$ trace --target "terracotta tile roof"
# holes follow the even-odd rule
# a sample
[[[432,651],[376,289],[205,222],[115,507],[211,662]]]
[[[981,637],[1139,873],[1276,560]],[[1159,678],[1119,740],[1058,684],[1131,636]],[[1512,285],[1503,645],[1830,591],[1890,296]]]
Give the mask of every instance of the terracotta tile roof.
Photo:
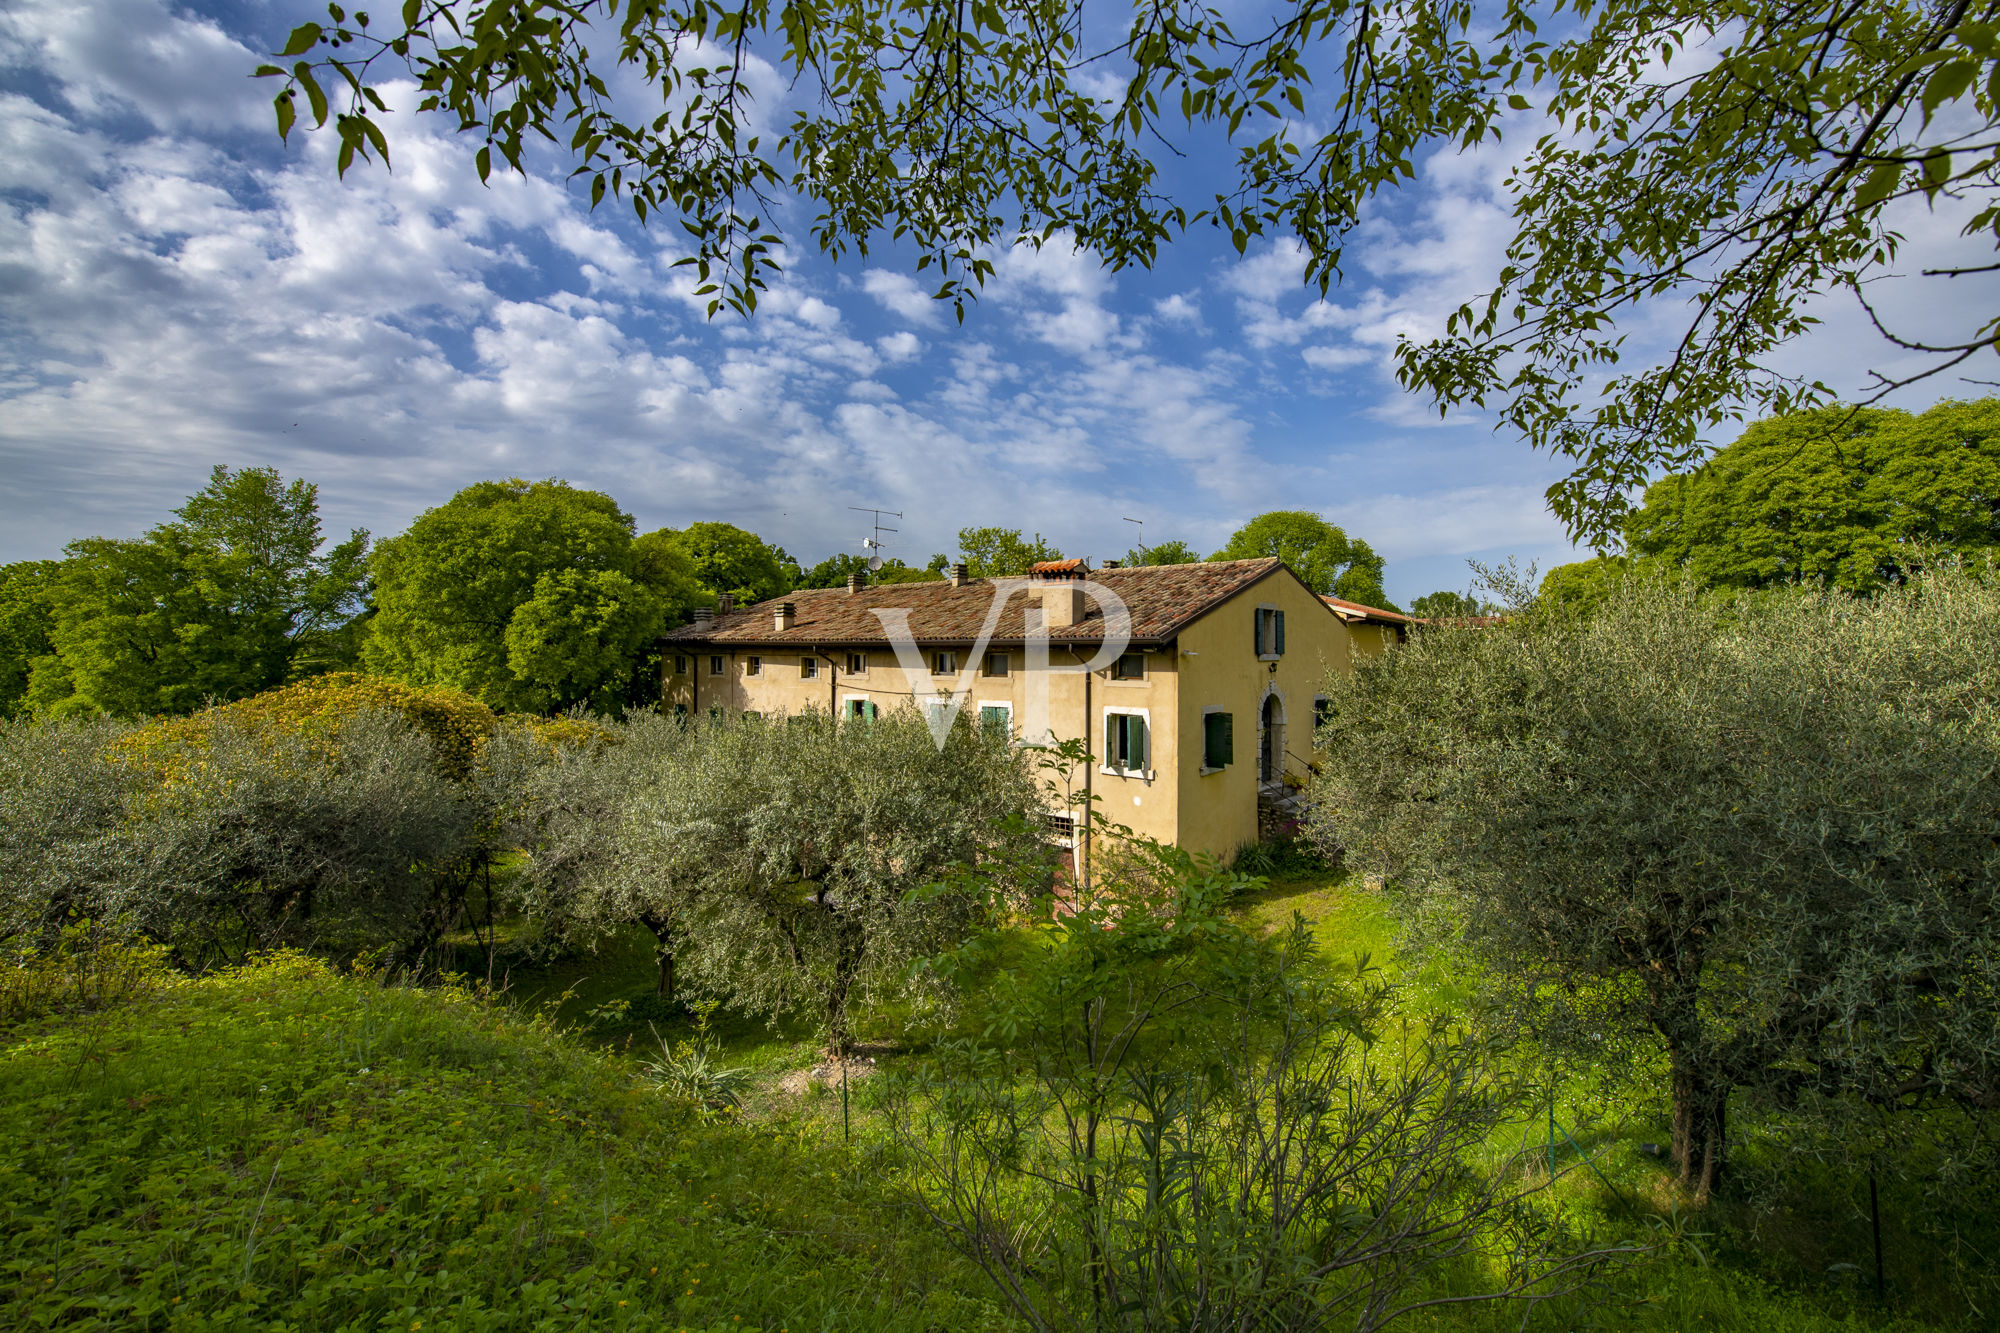
[[[1088,571],[1085,562],[1080,558],[1069,558],[1056,560],[1037,562],[1030,566],[1030,574],[1034,576],[1075,573],[1085,575]]]
[[[1374,607],[1329,595],[1323,595],[1321,599],[1346,620],[1372,621],[1394,625],[1407,625],[1419,623],[1415,618],[1402,613]]]
[[[710,623],[685,626],[670,632],[665,641],[675,645],[841,647],[888,646],[888,638],[873,609],[907,609],[913,638],[921,645],[961,645],[976,641],[993,599],[993,580],[976,580],[955,588],[947,581],[873,586],[851,594],[845,589],[802,589],[718,616]],[[1101,569],[1088,574],[1123,599],[1132,615],[1132,641],[1140,644],[1165,642],[1207,609],[1286,567],[1276,557],[1252,560]],[[1023,643],[1025,595],[1010,596],[989,641],[1001,647]],[[1081,623],[1049,630],[1053,644],[1094,643],[1103,637],[1101,613],[1093,602]],[[793,627],[777,631],[773,613],[782,602],[795,604]]]

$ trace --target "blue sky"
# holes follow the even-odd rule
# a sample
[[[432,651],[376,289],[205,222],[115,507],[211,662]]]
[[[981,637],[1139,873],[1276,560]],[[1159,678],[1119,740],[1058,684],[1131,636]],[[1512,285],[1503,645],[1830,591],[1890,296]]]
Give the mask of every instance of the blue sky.
[[[644,529],[710,519],[751,527],[807,562],[859,546],[870,525],[850,504],[904,511],[890,552],[919,564],[968,524],[1039,530],[1071,555],[1119,557],[1143,531],[1213,550],[1247,517],[1272,508],[1316,509],[1386,555],[1393,599],[1467,584],[1466,558],[1574,559],[1541,496],[1561,469],[1471,413],[1442,422],[1394,385],[1388,358],[1398,332],[1423,333],[1488,284],[1507,236],[1504,151],[1433,158],[1415,188],[1365,226],[1328,302],[1301,286],[1296,247],[1267,241],[1243,256],[1201,228],[1150,270],[1112,274],[1065,248],[1011,251],[962,326],[927,297],[894,253],[835,263],[797,250],[755,319],[704,319],[669,228],[640,229],[622,208],[593,212],[555,173],[482,185],[437,119],[393,118],[394,172],[365,167],[336,182],[330,133],[278,143],[253,65],[316,5],[180,6],[150,0],[7,0],[0,31],[0,561],[54,555],[68,538],[141,532],[204,480],[211,465],[271,465],[318,483],[327,526],[389,533],[479,478],[560,476],[613,494]],[[1881,352],[1850,311],[1829,308],[1827,326],[1786,356],[1837,385],[1859,385]],[[1910,269],[1957,250],[1954,219],[1908,219]],[[1909,406],[1977,391],[1941,378],[1900,397]]]

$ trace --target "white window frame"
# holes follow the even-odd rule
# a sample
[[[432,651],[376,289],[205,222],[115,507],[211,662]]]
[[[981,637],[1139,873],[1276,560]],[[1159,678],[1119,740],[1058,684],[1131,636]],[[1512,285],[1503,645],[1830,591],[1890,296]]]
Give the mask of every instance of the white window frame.
[[[850,709],[850,705],[856,703],[873,704],[874,702],[870,696],[865,694],[842,694],[841,699],[841,720],[852,720],[855,716]],[[859,715],[861,720],[866,720],[866,712]],[[880,710],[876,704],[878,717]]]
[[[745,677],[761,675],[762,658],[758,655],[748,655],[745,661]]]
[[[1207,750],[1207,733],[1206,720],[1209,715],[1219,713],[1226,714],[1233,713],[1233,709],[1221,706],[1204,706],[1201,710],[1200,734],[1202,749],[1202,766],[1198,768],[1198,776],[1226,772],[1231,765],[1224,765],[1212,767],[1206,766]]]
[[[847,657],[847,675],[866,675],[868,671],[868,654],[864,652],[848,652]]]
[[[814,655],[801,655],[801,680],[819,680],[819,658]]]
[[[1013,704],[1009,701],[983,700],[973,699],[972,704],[981,716],[977,719],[984,726],[983,712],[988,709],[996,709],[1004,711],[1007,717],[1007,732],[1010,742],[1014,740],[1013,719]]]
[[[1148,760],[1152,759],[1156,744],[1156,734],[1151,722],[1149,708],[1106,705],[1101,711],[1097,735],[1103,736],[1108,719],[1113,715],[1138,716],[1144,721],[1146,729],[1146,744]],[[1155,779],[1155,769],[1132,770],[1112,766],[1109,762],[1109,755],[1101,756],[1099,772],[1104,775],[1135,779],[1150,783]]]
[[[954,650],[933,650],[930,656],[931,669],[934,676],[955,677],[959,671],[959,654]]]
[[[1011,654],[1003,651],[989,651],[984,656],[981,673],[984,678],[993,679],[1012,678],[1012,665]],[[999,659],[1003,667],[1001,671],[995,672],[991,669],[994,659]]]
[[[710,654],[709,669],[708,673],[711,678],[724,676],[727,672],[727,657],[722,654]]]

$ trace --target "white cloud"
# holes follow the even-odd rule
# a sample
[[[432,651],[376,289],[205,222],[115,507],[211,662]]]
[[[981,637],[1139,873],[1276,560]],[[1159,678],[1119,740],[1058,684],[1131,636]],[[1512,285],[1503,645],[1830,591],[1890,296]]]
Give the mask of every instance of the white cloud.
[[[908,274],[881,269],[870,269],[862,276],[863,291],[884,307],[909,322],[930,325],[939,321],[940,304]]]
[[[149,0],[12,0],[0,14],[0,68],[33,69],[53,80],[72,109],[95,118],[134,110],[160,129],[276,126],[270,102],[277,89],[249,77],[261,58],[210,21],[182,17]]]

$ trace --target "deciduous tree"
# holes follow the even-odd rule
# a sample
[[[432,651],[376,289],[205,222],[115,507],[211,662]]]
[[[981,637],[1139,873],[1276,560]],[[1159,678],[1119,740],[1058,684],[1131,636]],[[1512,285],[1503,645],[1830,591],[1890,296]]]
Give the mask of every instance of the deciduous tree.
[[[652,641],[673,615],[701,597],[691,563],[677,543],[660,534],[634,541],[632,521],[608,495],[555,481],[533,481],[479,482],[418,517],[406,533],[381,543],[373,560],[378,608],[364,653],[370,669],[411,684],[460,690],[498,707],[545,713],[585,702],[607,709],[657,698],[657,674],[646,669]]]
[[[1253,518],[1233,534],[1228,544],[1208,559],[1229,560],[1275,556],[1284,560],[1316,593],[1331,594],[1379,608],[1397,610],[1382,589],[1384,562],[1365,541],[1349,537],[1342,529],[1307,511],[1272,511]]]
[[[294,677],[343,665],[366,590],[367,533],[358,531],[323,553],[316,487],[300,480],[287,484],[274,469],[216,467],[208,485],[176,512],[177,521],[156,527],[141,539],[88,538],[69,544],[50,596],[56,613],[49,634],[53,651],[34,664],[28,692],[30,705],[41,710],[111,712],[125,715],[188,711],[209,700],[245,698]]]
[[[1861,594],[1903,581],[1928,557],[1978,558],[2000,547],[2000,398],[1942,403],[1917,416],[1901,410],[1828,408],[1757,422],[1695,470],[1653,482],[1626,527],[1630,553],[1682,565],[1706,587],[1746,588],[1807,581]]]
[[[1498,143],[1504,127],[1522,136],[1508,188],[1514,232],[1485,296],[1468,295],[1441,336],[1398,344],[1399,376],[1439,404],[1491,407],[1504,426],[1573,463],[1549,492],[1574,535],[1615,535],[1626,495],[1662,466],[1685,466],[1701,456],[1704,436],[1743,412],[1788,411],[1826,399],[1828,387],[1785,371],[1773,355],[1820,319],[1812,304],[1831,293],[1857,300],[1876,319],[1890,351],[1918,368],[1894,372],[1903,381],[1991,355],[2000,323],[1949,298],[1951,276],[1990,269],[1979,254],[1931,281],[1947,288],[1907,325],[1879,317],[1869,283],[1905,261],[1894,209],[1949,208],[1980,251],[2000,237],[1997,0],[1795,6],[1774,0],[1514,0],[1488,7],[1439,0],[1295,0],[1251,19],[1200,5],[1136,5],[1114,29],[1087,20],[1080,1],[932,11],[899,0],[848,0],[830,8],[746,8],[667,0],[415,0],[386,24],[329,5],[325,22],[302,23],[264,74],[283,82],[275,102],[280,133],[305,111],[313,125],[334,124],[343,174],[357,158],[387,157],[385,79],[414,77],[421,107],[450,117],[483,177],[498,164],[523,169],[527,144],[564,143],[594,202],[621,196],[692,234],[697,290],[712,303],[748,311],[787,240],[772,221],[801,200],[813,244],[835,255],[896,239],[938,276],[938,295],[962,304],[994,269],[996,248],[1061,237],[1117,266],[1147,263],[1190,225],[1218,225],[1241,250],[1259,235],[1297,236],[1307,279],[1325,290],[1374,200],[1422,176],[1431,157]],[[1633,364],[1626,337],[1658,316],[1671,322],[1654,364]],[[764,66],[796,94],[783,111],[752,108]],[[1219,173],[1169,177],[1164,160],[1228,162]],[[649,83],[657,95],[612,97],[612,86]]]
[[[1031,541],[1023,539],[1021,530],[990,526],[962,528],[957,534],[961,560],[967,565],[969,576],[976,579],[1025,576],[1034,563],[1062,559],[1062,553],[1036,533]]]

